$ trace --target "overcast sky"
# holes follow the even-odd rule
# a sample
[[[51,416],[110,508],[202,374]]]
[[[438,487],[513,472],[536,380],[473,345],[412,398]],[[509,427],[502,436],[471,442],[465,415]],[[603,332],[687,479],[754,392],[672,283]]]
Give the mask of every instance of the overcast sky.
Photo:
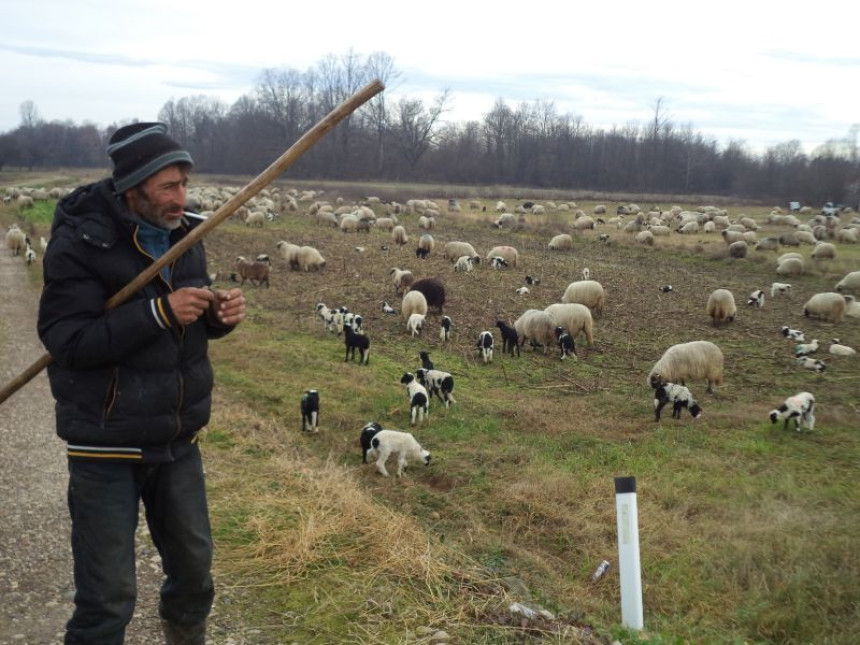
[[[662,0],[599,3],[574,1],[482,2],[472,0],[312,2],[278,1],[217,2],[198,0],[0,0],[2,27],[0,31],[0,133],[21,125],[20,104],[33,100],[41,119],[106,124],[136,119],[153,121],[167,100],[205,94],[231,105],[240,95],[251,93],[263,69],[288,67],[304,72],[328,55],[387,53],[403,76],[395,93],[424,99],[427,105],[446,87],[451,93],[449,121],[480,120],[500,97],[514,108],[522,101],[552,100],[559,114],[571,113],[593,127],[644,125],[653,117],[656,101],[661,98],[664,112],[677,127],[687,126],[723,144],[742,139],[756,154],[775,144],[798,139],[807,153],[829,139],[846,137],[852,124],[860,123],[860,3],[850,0],[787,3],[757,0],[709,2]]]

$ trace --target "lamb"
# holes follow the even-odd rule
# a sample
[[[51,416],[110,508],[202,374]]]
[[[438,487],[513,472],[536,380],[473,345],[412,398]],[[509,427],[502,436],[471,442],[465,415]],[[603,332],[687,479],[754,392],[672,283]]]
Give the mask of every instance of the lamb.
[[[509,266],[508,262],[503,258],[499,256],[494,256],[489,258],[491,266],[495,269],[499,269],[505,267],[505,268]]]
[[[392,282],[395,288],[395,292],[399,294],[409,289],[414,281],[414,277],[411,271],[407,270],[401,270],[395,267],[390,270],[389,275],[391,276]]]
[[[836,323],[841,322],[845,313],[847,306],[845,299],[840,293],[830,292],[816,294],[806,302],[803,308],[803,314],[808,317],[813,316]]]
[[[493,361],[493,352],[494,340],[491,331],[482,331],[479,335],[477,343],[477,347],[481,350],[482,359],[485,364]]]
[[[540,279],[534,277],[530,275],[526,275],[525,279],[526,283],[530,286],[533,286],[540,285]]]
[[[573,338],[581,332],[585,335],[587,343],[590,347],[594,343],[593,326],[593,322],[591,311],[584,305],[577,303],[555,303],[545,308],[544,312],[548,314],[555,322],[555,326],[562,326]]]
[[[835,286],[835,291],[840,293],[847,292],[856,294],[860,292],[860,271],[853,271],[845,275]]]
[[[360,444],[362,448],[362,463],[367,464],[367,455],[372,449],[372,440],[375,435],[379,433],[382,429],[381,425],[376,422],[369,422],[362,428],[360,436]]]
[[[496,257],[500,257],[508,264],[514,267],[517,267],[518,261],[518,252],[513,246],[495,246],[488,252],[486,257],[488,261]]]
[[[785,283],[774,282],[771,286],[771,297],[774,298],[778,294],[791,295],[791,284]]]
[[[475,265],[474,258],[469,256],[460,256],[454,265],[454,271],[459,271],[468,272],[472,270],[474,263]]]
[[[791,340],[795,340],[801,342],[805,342],[805,338],[804,333],[800,330],[792,329],[787,326],[782,326],[781,331],[785,338]]]
[[[526,339],[530,341],[534,347],[540,346],[544,347],[544,355],[548,352],[550,346],[556,342],[555,329],[560,323],[551,315],[545,311],[529,309],[520,316],[514,323],[514,328],[518,334],[520,346],[524,345]]]
[[[410,318],[413,314],[419,314],[426,317],[428,308],[427,301],[423,294],[417,291],[409,291],[403,298],[401,306],[401,315],[403,319],[408,325]]]
[[[797,357],[804,356],[817,352],[819,348],[819,342],[817,339],[813,339],[810,343],[801,343],[795,346],[795,354]]]
[[[324,269],[326,262],[324,258],[316,248],[309,246],[301,246],[297,252],[296,259],[298,269],[304,272],[315,271]]]
[[[707,392],[712,394],[714,385],[721,385],[723,378],[723,371],[724,359],[722,352],[716,345],[708,341],[699,340],[674,345],[668,348],[652,368],[646,380],[649,385],[655,389],[662,383],[670,382],[686,385],[686,380],[704,379],[708,382]]]
[[[528,287],[524,286],[516,289],[517,296],[518,295],[525,295],[529,293],[530,293],[530,291]]]
[[[406,327],[413,337],[420,334],[426,318],[426,314],[414,313],[409,316]]]
[[[658,386],[655,391],[654,405],[655,411],[655,422],[659,422],[662,408],[668,403],[673,403],[672,418],[680,419],[682,409],[687,408],[694,420],[700,418],[703,412],[702,409],[693,398],[689,389],[681,385],[670,383],[665,383]]]
[[[673,291],[673,289],[672,285],[664,285],[660,287],[659,286],[659,291],[663,293],[669,293]]]
[[[391,454],[397,455],[397,476],[401,477],[408,465],[407,458],[411,458],[424,462],[425,466],[429,465],[431,458],[431,453],[422,448],[412,434],[395,430],[382,429],[375,433],[370,440],[372,457],[376,457],[376,467],[378,472],[385,477],[390,476],[384,464]]]
[[[426,350],[419,351],[419,357],[421,361],[423,369],[428,370],[434,370],[434,365],[430,359],[429,354]]]
[[[518,342],[518,336],[517,332],[514,328],[509,326],[504,322],[498,319],[495,324],[495,325],[500,331],[502,337],[503,347],[503,353],[508,352],[513,357],[514,350],[516,347],[517,356],[520,356],[520,348]]]
[[[241,280],[240,285],[244,284],[245,280],[249,280],[252,285],[259,286],[263,284],[268,288],[269,284],[270,265],[263,262],[250,261],[242,256],[238,256],[236,260],[236,268]]]
[[[410,401],[410,409],[411,425],[424,422],[425,418],[429,421],[429,397],[425,388],[420,383],[416,381],[415,376],[410,372],[405,372],[400,381],[406,388],[408,397]]]
[[[732,322],[737,312],[735,302],[732,293],[725,289],[716,289],[709,297],[707,304],[707,313],[712,319],[712,323],[715,328],[724,322]]]
[[[418,292],[423,294],[427,303],[427,307],[435,309],[441,313],[446,300],[446,293],[444,285],[438,280],[434,278],[423,278],[412,283],[409,293]]]
[[[794,420],[796,431],[800,432],[802,426],[806,426],[809,431],[813,431],[815,422],[814,411],[815,396],[808,392],[801,392],[793,396],[787,398],[784,403],[777,408],[772,410],[769,414],[771,422],[775,424],[780,419],[784,419],[784,430],[788,428],[789,421]]]
[[[591,276],[590,268],[586,267],[585,266],[582,270],[582,278],[585,282],[586,281],[590,280]]]
[[[838,337],[830,340],[830,344],[828,351],[832,354],[842,356],[853,356],[857,354],[856,350],[848,346],[842,344]]]
[[[343,329],[345,346],[346,350],[345,362],[349,360],[351,353],[353,361],[355,357],[355,350],[358,349],[360,355],[359,364],[367,365],[369,360],[369,353],[370,341],[367,336],[356,333],[351,326],[344,325]]]
[[[584,280],[569,284],[561,299],[562,303],[578,303],[584,305],[596,313],[601,313],[605,302],[605,294],[604,289],[599,282],[592,280]]]
[[[454,381],[453,376],[449,373],[439,370],[419,368],[416,372],[418,380],[427,390],[431,398],[435,394],[447,409],[451,403],[457,403],[452,394],[454,386]]]
[[[445,244],[443,251],[443,257],[447,259],[452,263],[456,262],[460,257],[464,256],[474,257],[478,255],[473,246],[469,243],[458,241],[450,241]]]
[[[394,308],[386,301],[384,301],[382,305],[382,309],[383,313],[388,314],[395,314],[396,312]]]
[[[448,316],[442,316],[440,323],[440,339],[444,342],[449,340],[450,336],[450,331],[452,324],[451,318]]]
[[[315,308],[315,311],[318,317],[322,320],[324,325],[324,329],[330,329],[333,321],[333,317],[334,313],[323,303],[318,303]]]
[[[568,356],[572,356],[575,361],[577,358],[575,344],[573,336],[564,329],[564,327],[558,326],[555,328],[555,332],[557,339],[557,343],[561,351],[560,359],[563,360]]]
[[[32,264],[36,259],[36,253],[32,248],[29,242],[29,237],[26,245],[26,249],[24,255],[25,260],[28,265]]]
[[[318,433],[319,403],[319,392],[315,389],[305,390],[301,398],[300,407],[302,422],[302,431]]]
[[[548,248],[551,250],[568,250],[573,248],[573,240],[570,234],[560,234],[553,237],[548,244]]]
[[[761,289],[757,289],[751,293],[749,298],[746,303],[755,307],[764,307],[764,293]]]
[[[823,361],[814,359],[810,357],[805,356],[801,357],[797,357],[796,362],[798,366],[807,369],[814,371],[820,374],[826,370],[826,366]]]

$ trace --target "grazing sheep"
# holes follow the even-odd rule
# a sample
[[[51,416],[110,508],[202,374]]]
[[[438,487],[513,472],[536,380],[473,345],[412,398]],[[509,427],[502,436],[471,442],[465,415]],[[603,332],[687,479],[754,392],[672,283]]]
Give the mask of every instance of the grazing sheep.
[[[530,286],[533,286],[540,285],[540,279],[534,277],[530,275],[526,275],[525,279],[526,283]]]
[[[431,216],[425,216],[423,215],[418,218],[418,223],[419,227],[425,230],[431,230],[435,228],[435,217]]]
[[[682,385],[671,383],[663,383],[655,389],[654,407],[655,409],[655,422],[659,422],[662,408],[668,403],[673,403],[672,418],[680,419],[682,409],[687,408],[694,420],[702,416],[703,410],[693,398],[689,389]]]
[[[369,422],[362,428],[360,436],[360,444],[362,448],[362,461],[365,465],[367,462],[367,456],[372,448],[372,440],[375,435],[379,433],[382,429],[381,425],[376,422]]]
[[[565,328],[561,326],[557,326],[555,329],[555,333],[557,338],[557,345],[559,346],[561,353],[560,359],[563,360],[568,356],[572,356],[574,361],[578,359],[576,352],[575,344],[573,336],[565,330]]]
[[[830,341],[830,345],[828,351],[832,354],[842,356],[853,356],[857,354],[856,350],[848,346],[841,344],[841,341],[837,338],[835,338]]]
[[[712,394],[714,385],[722,384],[724,359],[722,352],[716,345],[708,341],[699,340],[674,345],[668,348],[651,369],[646,381],[654,390],[662,383],[672,382],[686,385],[686,380],[704,379],[708,382],[707,392]]]
[[[268,288],[269,286],[269,275],[271,267],[268,263],[262,262],[250,261],[242,256],[238,256],[236,260],[236,268],[241,280],[240,285],[244,284],[245,280],[249,280],[252,285],[259,286],[263,284]]]
[[[792,329],[787,326],[783,326],[781,329],[781,333],[782,333],[784,337],[790,340],[795,340],[801,342],[805,342],[805,338],[804,333],[800,330]]]
[[[417,313],[426,316],[428,308],[427,301],[423,294],[417,291],[409,291],[403,298],[401,306],[401,314],[404,321],[408,323],[412,315]]]
[[[755,245],[755,251],[777,251],[779,248],[779,240],[774,237],[769,237],[758,241]]]
[[[382,429],[376,432],[370,440],[370,448],[371,458],[376,457],[376,467],[378,472],[385,477],[389,476],[385,464],[391,454],[397,455],[397,476],[401,477],[408,465],[408,457],[424,462],[425,466],[429,465],[431,458],[431,453],[422,448],[412,434],[395,430]]]
[[[860,271],[853,271],[845,275],[835,286],[835,291],[841,293],[846,292],[855,294],[860,293]]]
[[[388,314],[395,314],[396,310],[386,301],[384,301],[382,305],[382,309],[383,313]]]
[[[410,402],[410,411],[411,425],[415,425],[416,421],[421,424],[426,418],[429,422],[429,396],[425,388],[417,381],[411,372],[405,372],[400,381],[406,388],[407,392],[407,396]]]
[[[578,303],[584,305],[596,313],[601,313],[605,302],[605,294],[604,289],[599,282],[592,280],[584,280],[569,284],[561,299],[562,303]]]
[[[453,263],[463,256],[476,257],[478,255],[473,246],[469,243],[458,241],[450,241],[445,244],[443,251],[443,257]]]
[[[395,267],[390,270],[389,275],[391,276],[392,282],[395,288],[395,293],[399,294],[409,289],[414,281],[414,277],[411,271],[407,270],[401,270]]]
[[[420,248],[416,248],[415,254],[418,259],[426,259],[429,255],[430,251],[427,249],[422,248],[418,247]]]
[[[391,238],[392,242],[402,246],[408,243],[408,237],[404,227],[400,225],[393,227],[391,234]]]
[[[493,354],[494,340],[491,331],[482,331],[479,335],[477,343],[477,347],[481,350],[482,359],[485,364],[492,362],[493,358]]]
[[[772,298],[776,296],[776,294],[780,294],[791,295],[791,284],[785,283],[774,282],[771,286],[771,296]]]
[[[561,324],[553,316],[545,311],[530,309],[525,312],[515,321],[513,326],[518,336],[520,346],[523,346],[526,340],[530,341],[533,347],[543,346],[545,355],[549,352],[549,347],[556,342],[555,328]]]
[[[423,278],[412,283],[410,292],[418,292],[424,294],[428,308],[432,308],[441,313],[446,301],[446,293],[444,285],[438,280],[434,278]]]
[[[553,237],[548,244],[548,248],[551,250],[568,250],[573,248],[573,238],[568,234],[560,234]]]
[[[254,211],[248,213],[246,217],[244,222],[246,226],[264,227],[266,217],[264,212],[260,211]]]
[[[409,316],[406,325],[407,329],[413,337],[420,334],[426,319],[426,314],[414,313]]]
[[[845,299],[840,293],[830,292],[816,294],[806,302],[803,308],[803,314],[808,317],[813,316],[829,321],[837,323],[842,321],[847,306]]]
[[[836,248],[833,244],[825,242],[818,242],[811,253],[811,257],[815,260],[836,259]]]
[[[503,353],[508,352],[513,358],[514,352],[515,348],[518,356],[520,356],[520,348],[518,342],[518,336],[517,332],[514,328],[509,326],[504,322],[498,319],[495,324],[495,325],[500,331],[502,337],[503,349]]]
[[[637,233],[634,238],[636,243],[649,246],[653,246],[654,242],[654,234],[649,230],[644,230]]]
[[[449,340],[450,336],[450,331],[452,324],[452,319],[448,316],[442,316],[440,323],[440,339],[444,342]]]
[[[826,366],[823,361],[804,356],[804,357],[796,357],[796,364],[802,368],[814,371],[820,374],[826,370]]]
[[[860,234],[858,234],[858,229],[852,228],[842,228],[837,232],[836,237],[836,241],[843,243],[858,243],[860,240]]]
[[[747,303],[748,305],[753,306],[759,308],[763,307],[765,303],[765,292],[759,289],[752,292],[749,297]]]
[[[298,245],[292,244],[282,240],[277,242],[276,246],[284,259],[287,262],[290,269],[297,269],[299,265],[298,262],[298,254],[301,247]]]
[[[770,421],[775,424],[780,419],[784,419],[784,430],[786,430],[790,420],[794,420],[796,431],[800,431],[802,426],[806,426],[808,430],[813,431],[815,422],[814,411],[814,406],[815,400],[813,394],[806,392],[802,392],[787,398],[783,404],[769,413]]]
[[[728,249],[729,257],[736,259],[742,259],[746,257],[748,248],[747,242],[744,240],[740,240],[729,244]]]
[[[523,286],[516,289],[517,296],[518,295],[525,295],[529,293],[530,293],[530,291],[528,287]]]
[[[588,230],[594,230],[596,226],[596,223],[594,219],[588,216],[580,216],[575,219],[572,225],[572,228],[577,231]],[[597,221],[603,221],[598,219]]]
[[[426,369],[422,367],[416,370],[416,375],[419,381],[427,390],[431,398],[436,395],[446,408],[450,407],[450,403],[457,403],[452,394],[454,386],[454,380],[451,374],[440,370],[430,369]]]
[[[776,270],[777,275],[786,276],[802,275],[804,270],[803,261],[796,258],[787,258],[779,263]]]
[[[503,258],[506,262],[514,267],[517,267],[518,261],[518,252],[513,246],[503,246],[505,245],[493,247],[486,255],[487,260],[490,260],[495,257]]]
[[[26,242],[26,236],[17,225],[13,224],[6,233],[6,243],[13,256],[21,255],[25,252]]]
[[[326,262],[324,258],[316,248],[309,246],[301,246],[298,251],[296,258],[298,269],[304,272],[308,272],[312,270],[316,271],[324,269]]]
[[[318,432],[319,406],[319,393],[316,389],[305,390],[301,398],[300,405],[300,409],[302,421],[302,432],[306,431],[316,433]]]
[[[458,271],[467,272],[471,271],[475,263],[473,257],[467,256],[461,256],[456,262],[453,267],[454,271]]]
[[[351,326],[344,325],[343,329],[345,346],[346,350],[345,362],[349,360],[351,354],[354,361],[356,347],[359,351],[360,357],[359,364],[367,365],[369,360],[369,353],[370,341],[368,337],[354,331]]]
[[[581,332],[585,335],[588,346],[592,346],[594,341],[593,332],[593,319],[590,310],[584,305],[577,303],[554,303],[545,308],[544,312],[550,315],[555,322],[555,326],[562,326],[573,338]]]
[[[431,234],[424,234],[419,238],[418,245],[418,250],[421,250],[425,252],[424,257],[435,249],[435,241]]]
[[[800,357],[809,355],[818,351],[819,347],[820,347],[818,339],[814,339],[809,343],[801,343],[795,346],[795,356]]]

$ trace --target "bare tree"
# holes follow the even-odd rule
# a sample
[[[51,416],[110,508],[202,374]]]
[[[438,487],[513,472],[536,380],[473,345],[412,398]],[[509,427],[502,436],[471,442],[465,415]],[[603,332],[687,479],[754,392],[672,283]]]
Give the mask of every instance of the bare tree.
[[[431,108],[425,109],[422,100],[404,98],[399,101],[393,131],[395,145],[413,170],[421,158],[427,151],[433,143],[437,125],[440,117],[446,110],[446,105],[449,99],[449,90],[445,89],[435,100]]]
[[[376,148],[376,168],[378,176],[381,176],[385,165],[385,142],[390,120],[386,92],[382,92],[372,98],[368,105],[368,119],[375,136]],[[369,56],[366,65],[368,77],[380,80],[386,87],[386,91],[392,91],[402,75],[394,66],[394,59],[384,52],[375,52]]]

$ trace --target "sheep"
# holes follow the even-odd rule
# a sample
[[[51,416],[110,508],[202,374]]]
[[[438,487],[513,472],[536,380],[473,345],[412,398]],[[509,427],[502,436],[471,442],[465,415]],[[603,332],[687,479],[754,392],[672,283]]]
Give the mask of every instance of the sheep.
[[[514,267],[517,267],[518,261],[518,252],[513,246],[503,246],[505,245],[493,247],[486,255],[487,260],[496,257],[502,257],[506,262]]]
[[[673,291],[673,289],[672,285],[664,285],[660,287],[659,286],[658,290],[663,293],[669,293]]]
[[[584,267],[581,274],[584,281],[590,280],[591,276],[591,273],[589,268],[588,267]]]
[[[249,212],[244,221],[246,226],[250,226],[263,227],[265,223],[265,213],[261,211],[252,211],[254,212]]]
[[[802,426],[806,426],[809,431],[813,431],[815,423],[814,410],[814,406],[815,402],[814,395],[808,392],[801,392],[793,396],[787,398],[784,403],[777,408],[770,411],[769,416],[770,420],[774,425],[780,419],[784,419],[784,431],[788,428],[789,421],[794,420],[796,431],[800,432]]]
[[[533,286],[540,285],[540,279],[532,276],[530,275],[526,275],[525,280],[526,282],[529,286]]]
[[[489,258],[490,262],[490,266],[495,269],[505,268],[509,266],[508,262],[503,258],[499,256],[494,256]]]
[[[728,246],[738,241],[744,241],[743,233],[739,231],[735,231],[726,229],[721,232],[722,237]]]
[[[418,247],[415,252],[417,258],[420,259],[426,259],[429,255],[430,251],[429,250],[424,248]]]
[[[593,332],[593,322],[591,311],[584,305],[577,303],[556,303],[550,305],[544,309],[544,312],[551,316],[557,326],[562,326],[573,338],[581,332],[585,335],[588,346],[592,346],[594,341]]]
[[[517,296],[518,295],[525,295],[530,293],[530,291],[528,287],[524,286],[516,289]]]
[[[805,338],[804,334],[801,330],[793,329],[787,326],[783,326],[781,329],[781,332],[786,339],[799,341],[800,342],[805,342]]]
[[[845,275],[835,286],[835,291],[841,293],[845,292],[852,293],[860,293],[860,271],[853,271]]]
[[[787,258],[778,264],[776,271],[777,275],[786,276],[799,275],[803,274],[803,262],[796,258]]]
[[[301,246],[289,243],[283,240],[282,241],[277,242],[276,246],[284,259],[292,270],[298,268],[298,254]]]
[[[452,394],[454,386],[454,380],[451,374],[440,370],[430,369],[429,370],[422,367],[416,370],[416,375],[419,381],[427,390],[431,398],[435,394],[447,409],[451,403],[457,403]]]
[[[610,239],[610,238],[609,234],[603,233],[598,235],[597,240],[602,243],[608,243]]]
[[[481,331],[478,338],[477,345],[481,352],[482,358],[485,364],[492,362],[493,358],[494,339],[491,331]]]
[[[830,345],[828,351],[832,354],[842,356],[853,356],[857,354],[856,350],[848,346],[842,344],[838,337],[830,340]]]
[[[513,326],[518,335],[520,347],[529,339],[533,347],[544,346],[544,355],[548,352],[550,346],[556,342],[555,329],[560,323],[551,315],[545,311],[530,309],[525,312],[515,321]]]
[[[360,435],[360,444],[362,448],[362,463],[367,464],[367,455],[372,449],[372,440],[375,435],[379,433],[382,429],[381,425],[376,422],[368,422],[362,429]]]
[[[704,379],[708,382],[707,392],[712,394],[714,385],[721,385],[723,378],[723,371],[724,359],[722,352],[716,345],[708,341],[699,340],[674,345],[668,348],[652,368],[645,382],[655,390],[661,383],[671,382],[686,385],[686,380]]]
[[[302,423],[302,431],[318,433],[319,407],[319,392],[315,389],[305,390],[301,398],[300,408]]]
[[[506,226],[513,226],[516,221],[516,217],[514,213],[502,213],[493,223],[496,228],[501,229]]]
[[[584,305],[596,313],[601,313],[605,302],[605,294],[604,289],[599,282],[591,280],[584,280],[569,284],[562,297],[561,303],[578,303]]]
[[[573,238],[568,234],[560,234],[553,237],[548,244],[548,248],[551,250],[568,250],[573,248]]]
[[[765,303],[765,293],[761,289],[757,289],[751,293],[747,302],[748,305],[753,306],[759,308],[763,307]]]
[[[259,286],[263,284],[268,288],[269,284],[270,265],[263,262],[250,261],[242,256],[238,256],[236,260],[236,268],[241,280],[240,285],[244,284],[245,280],[249,280],[254,285]]]
[[[296,259],[298,269],[304,272],[308,272],[311,270],[317,271],[325,268],[326,262],[324,258],[316,248],[309,246],[301,246],[297,253]]]
[[[449,260],[449,262],[453,263],[463,256],[476,257],[478,255],[473,246],[469,243],[458,241],[450,241],[445,244],[443,251],[443,257]]]
[[[414,313],[409,316],[406,325],[407,329],[413,337],[420,334],[421,330],[422,329],[426,318],[426,314]]]
[[[858,243],[860,240],[860,235],[858,235],[858,229],[850,228],[842,228],[837,232],[836,237],[836,241],[844,243]]]
[[[344,362],[348,361],[351,353],[353,361],[355,358],[355,350],[358,349],[360,355],[359,360],[359,364],[367,365],[369,360],[369,353],[370,341],[367,336],[359,334],[353,330],[351,326],[344,325],[343,330],[346,353]]]
[[[334,313],[323,303],[317,303],[315,310],[316,314],[322,321],[325,329],[331,329]]]
[[[419,227],[426,230],[431,230],[435,228],[435,219],[432,215],[428,217],[423,215],[419,217],[418,222]]]
[[[779,247],[779,240],[774,237],[769,237],[758,241],[755,245],[755,251],[777,251]]]
[[[456,262],[453,267],[454,271],[468,272],[472,270],[474,263],[472,257],[468,256],[461,256]]]
[[[400,381],[406,388],[408,398],[410,402],[410,411],[411,425],[424,422],[425,420],[429,421],[429,397],[427,391],[415,378],[411,372],[405,372]]]
[[[778,294],[791,295],[791,284],[785,283],[774,282],[771,286],[771,297],[774,298]]]
[[[426,370],[434,370],[434,365],[430,358],[429,353],[425,350],[419,351],[419,357],[421,361],[422,368]]]
[[[400,225],[396,225],[392,230],[391,234],[391,238],[392,242],[402,246],[408,243],[408,237],[404,227]]]
[[[410,292],[420,292],[425,298],[427,307],[435,309],[441,313],[446,301],[446,293],[444,285],[438,280],[434,278],[423,278],[412,283]]]
[[[558,346],[559,346],[561,353],[560,360],[564,360],[568,356],[572,356],[573,360],[577,360],[575,344],[573,336],[565,330],[565,328],[561,326],[556,326],[555,331]]]
[[[518,342],[518,333],[514,328],[509,326],[504,322],[498,319],[495,324],[495,325],[500,331],[502,338],[503,355],[507,351],[513,358],[514,352],[515,348],[518,356],[520,356],[520,348]]]
[[[376,219],[375,228],[381,230],[391,232],[397,223],[397,217],[381,217]]]
[[[703,415],[703,410],[693,398],[689,389],[685,386],[672,383],[662,383],[655,390],[654,406],[655,410],[655,422],[659,422],[662,408],[668,403],[673,403],[672,418],[680,419],[681,415],[682,409],[687,408],[694,420],[699,418]]]
[[[13,224],[6,233],[6,243],[13,256],[16,256],[24,253],[26,245],[26,235],[19,229],[17,225]]]
[[[748,246],[746,241],[741,240],[731,243],[728,247],[728,251],[729,257],[737,259],[742,259],[747,256]]]
[[[32,264],[36,259],[36,254],[30,244],[28,240],[26,244],[26,249],[24,255],[24,259],[28,265]]]
[[[390,476],[384,464],[392,453],[397,456],[397,476],[401,477],[408,464],[407,458],[412,458],[424,462],[425,466],[429,465],[431,458],[430,452],[422,448],[412,434],[395,430],[383,429],[376,432],[370,440],[370,448],[369,453],[373,453],[370,457],[376,457],[376,467],[378,472],[385,477]]]
[[[577,231],[586,230],[595,230],[596,223],[594,219],[588,216],[580,216],[575,219],[572,225],[572,228]]]
[[[825,242],[818,242],[813,250],[812,249],[811,257],[815,260],[835,259],[836,255],[836,248],[833,244]]]
[[[819,347],[820,347],[818,339],[814,339],[809,343],[801,343],[795,346],[795,357],[807,356],[818,351]]]
[[[804,258],[802,254],[795,252],[788,252],[780,255],[777,259],[777,265],[788,259],[793,258],[803,261]]]
[[[653,246],[654,242],[654,234],[649,230],[644,230],[637,233],[635,237],[635,242],[642,245]]]
[[[401,315],[404,321],[408,324],[412,315],[417,314],[422,316],[426,316],[428,307],[426,299],[422,293],[417,291],[409,291],[403,298],[401,306]]]
[[[796,357],[796,363],[800,368],[808,369],[820,374],[826,370],[826,365],[823,361],[804,356],[804,357]]]
[[[418,250],[424,251],[424,257],[434,250],[435,246],[435,241],[433,237],[428,234],[424,234],[419,238],[418,245]]]
[[[805,303],[803,307],[803,314],[807,317],[813,316],[836,323],[841,322],[845,313],[847,306],[845,299],[840,293],[830,292],[816,294]]]
[[[382,309],[383,313],[388,314],[396,314],[396,310],[386,301],[384,301],[382,305]]]
[[[440,323],[440,339],[444,342],[448,341],[450,337],[450,332],[452,324],[452,321],[450,317],[446,315],[447,316],[442,316]]]
[[[411,271],[407,270],[400,270],[397,266],[388,271],[395,289],[395,293],[399,294],[409,289],[414,281],[414,277]]]
[[[681,234],[693,234],[698,233],[699,229],[699,224],[695,221],[689,221],[678,228],[678,232]]]
[[[846,301],[846,307],[845,316],[853,318],[860,318],[860,302],[858,302],[854,296],[850,295],[845,295],[844,297]]]

